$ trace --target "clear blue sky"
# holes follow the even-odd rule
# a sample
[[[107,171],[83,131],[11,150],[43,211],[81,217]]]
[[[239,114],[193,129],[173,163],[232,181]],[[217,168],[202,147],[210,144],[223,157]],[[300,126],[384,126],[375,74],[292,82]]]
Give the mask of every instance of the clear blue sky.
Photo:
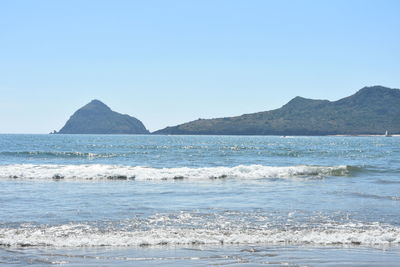
[[[377,84],[396,88],[400,88],[400,1],[316,1],[219,0],[145,1],[81,1],[30,1],[2,0],[0,7],[0,133],[47,133],[55,129],[59,130],[74,111],[93,99],[99,99],[118,112],[130,114],[141,120],[149,130],[154,130],[196,119],[237,115],[278,108],[297,95],[311,98],[335,100],[349,95],[364,86]]]

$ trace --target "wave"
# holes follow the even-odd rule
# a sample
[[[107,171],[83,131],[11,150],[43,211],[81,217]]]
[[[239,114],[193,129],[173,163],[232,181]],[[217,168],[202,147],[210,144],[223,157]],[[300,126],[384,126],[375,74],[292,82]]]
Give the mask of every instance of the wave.
[[[360,192],[350,192],[352,193],[348,193],[348,195],[353,196],[365,198],[376,199],[391,200],[396,201],[400,201],[400,196],[392,196],[382,195],[372,194]]]
[[[0,246],[9,247],[44,246],[59,247],[89,247],[108,246],[112,247],[131,246],[152,246],[201,245],[208,244],[213,245],[236,244],[286,244],[345,245],[364,245],[369,246],[400,245],[400,227],[375,223],[368,224],[360,223],[332,224],[328,223],[318,226],[301,228],[261,228],[233,229],[229,230],[223,229],[209,229],[179,228],[167,227],[155,229],[130,231],[110,229],[102,229],[86,224],[70,224],[54,226],[31,227],[27,226],[15,229],[11,228],[0,228]]]
[[[97,154],[99,153],[77,152],[68,152],[46,151],[20,151],[18,152],[0,152],[0,155],[6,156],[19,157],[25,157],[44,158],[42,157],[49,158],[84,158],[88,159],[103,158],[108,158],[115,157],[119,156],[117,154],[109,153],[103,153]]]
[[[221,179],[230,178],[251,179],[274,178],[307,178],[316,179],[328,176],[349,176],[358,168],[344,165],[336,166],[316,166],[304,165],[280,167],[276,166],[252,165],[241,165],[233,167],[214,167],[192,168],[187,167],[171,168],[156,168],[137,166],[107,165],[99,164],[75,165],[54,165],[14,164],[12,165],[0,165],[0,178],[45,179],[52,179],[59,180],[63,179],[70,180],[167,180],[194,179]]]

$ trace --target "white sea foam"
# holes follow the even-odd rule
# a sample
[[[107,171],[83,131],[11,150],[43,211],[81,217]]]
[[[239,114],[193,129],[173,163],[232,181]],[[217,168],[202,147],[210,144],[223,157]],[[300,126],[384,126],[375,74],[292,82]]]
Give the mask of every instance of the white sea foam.
[[[30,246],[75,247],[120,246],[147,246],[168,245],[231,244],[304,244],[327,245],[364,245],[369,246],[400,245],[400,228],[394,226],[378,224],[347,223],[338,225],[329,224],[311,228],[278,228],[266,229],[262,228],[225,230],[217,229],[200,229],[162,228],[146,230],[131,231],[113,230],[99,230],[98,228],[83,224],[71,224],[48,227],[25,227],[16,229],[8,228],[0,229],[0,245],[13,247]]]
[[[233,167],[215,167],[193,168],[184,167],[176,168],[154,168],[138,166],[106,165],[93,164],[91,165],[43,165],[21,164],[16,164],[12,165],[0,165],[0,178],[50,179],[88,179],[92,180],[113,179],[127,180],[131,179],[144,180],[189,179],[203,179],[234,178],[249,179],[272,178],[321,178],[327,176],[346,176],[351,174],[352,167],[343,165],[339,166],[310,166],[304,165],[280,167],[275,166],[253,165],[241,165]]]

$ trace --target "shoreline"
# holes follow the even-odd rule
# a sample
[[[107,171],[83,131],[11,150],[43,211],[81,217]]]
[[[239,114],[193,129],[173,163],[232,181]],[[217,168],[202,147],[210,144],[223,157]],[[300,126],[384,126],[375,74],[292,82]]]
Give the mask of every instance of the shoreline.
[[[347,137],[400,137],[400,134],[395,134],[388,136],[383,135],[379,134],[381,135],[375,134],[377,135],[371,134],[352,134],[354,135],[346,134],[339,134],[335,135],[327,135],[325,136],[330,136]]]
[[[203,245],[182,247],[136,248],[123,247],[111,248],[46,248],[42,249],[30,248],[0,250],[0,255],[6,263],[12,263],[22,265],[28,265],[32,262],[37,262],[49,264],[62,264],[68,266],[82,265],[121,266],[131,266],[136,265],[153,267],[162,265],[175,266],[183,266],[238,265],[244,264],[257,266],[261,265],[284,266],[321,266],[325,267],[338,266],[397,266],[399,259],[399,247],[378,248],[327,246],[307,246],[285,245],[281,246],[256,244],[254,245],[208,246]],[[15,251],[23,255],[23,257],[14,255]]]

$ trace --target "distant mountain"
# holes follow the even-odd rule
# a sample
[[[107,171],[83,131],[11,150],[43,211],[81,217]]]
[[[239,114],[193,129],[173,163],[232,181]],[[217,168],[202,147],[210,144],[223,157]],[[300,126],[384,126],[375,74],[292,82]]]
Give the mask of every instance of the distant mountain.
[[[326,100],[313,100],[300,97],[296,97],[280,108],[275,110],[243,115],[235,117],[231,117],[211,119],[201,119],[194,121],[156,131],[154,134],[168,134],[239,135],[322,135],[345,134],[382,134],[387,130],[391,133],[400,133],[400,89],[392,89],[380,86],[364,87],[353,95],[333,102]]]
[[[98,100],[92,100],[92,101],[75,112],[66,123],[64,127],[60,131],[54,133],[63,134],[148,134],[149,132],[145,127],[141,121],[128,115],[121,114],[111,110],[107,105]]]

